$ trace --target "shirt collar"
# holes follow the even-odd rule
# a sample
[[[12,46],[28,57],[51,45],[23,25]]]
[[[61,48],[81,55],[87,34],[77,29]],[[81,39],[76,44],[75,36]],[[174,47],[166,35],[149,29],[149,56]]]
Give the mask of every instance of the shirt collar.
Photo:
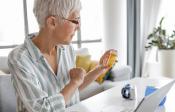
[[[29,52],[29,53],[32,57],[34,59],[37,61],[39,61],[42,57],[43,59],[43,55],[42,54],[36,45],[32,42],[32,38],[37,35],[35,34],[31,34],[33,35],[29,35],[25,40],[24,44],[27,48]],[[58,51],[59,50],[60,53],[64,51],[65,49],[63,44],[59,49],[57,49],[57,53]]]
[[[24,44],[27,48],[29,52],[33,59],[38,60],[42,57],[43,57],[42,53],[40,51],[37,47],[32,41],[32,39],[35,35],[34,34],[29,36],[25,39],[25,40]]]

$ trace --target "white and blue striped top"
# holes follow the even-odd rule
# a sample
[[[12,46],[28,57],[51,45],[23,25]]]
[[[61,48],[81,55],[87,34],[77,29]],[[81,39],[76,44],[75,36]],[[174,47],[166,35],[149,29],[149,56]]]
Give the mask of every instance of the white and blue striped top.
[[[79,102],[79,93],[78,88],[75,93],[72,97],[67,105],[65,103],[63,95],[59,92],[69,83],[70,79],[69,74],[69,70],[74,67],[75,67],[75,55],[73,50],[71,46],[69,45],[65,45],[60,48],[57,49],[57,56],[58,70],[57,75],[55,75],[50,66],[40,51],[33,43],[31,39],[33,37],[30,37],[25,40],[24,44],[21,45],[16,48],[9,54],[8,59],[8,63],[10,71],[12,75],[12,82],[14,86],[16,92],[17,100],[17,112],[64,112],[66,107],[70,106]]]

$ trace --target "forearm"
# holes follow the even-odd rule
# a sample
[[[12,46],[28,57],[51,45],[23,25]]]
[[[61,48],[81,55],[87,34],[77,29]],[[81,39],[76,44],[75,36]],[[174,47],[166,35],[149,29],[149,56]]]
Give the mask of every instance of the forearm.
[[[96,72],[96,69],[95,69],[91,71],[87,73],[87,74],[84,79],[84,82],[80,85],[79,90],[80,92],[82,90],[95,80],[97,79],[97,78],[100,74]]]
[[[70,82],[69,84],[65,86],[65,87],[61,92],[64,97],[65,101],[66,105],[70,99],[78,87],[78,85],[74,84],[76,83]]]

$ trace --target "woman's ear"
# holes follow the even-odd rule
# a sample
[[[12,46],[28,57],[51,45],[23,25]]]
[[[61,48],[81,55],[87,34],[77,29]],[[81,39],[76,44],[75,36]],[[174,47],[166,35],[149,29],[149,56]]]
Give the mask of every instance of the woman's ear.
[[[52,29],[56,27],[56,22],[57,22],[55,17],[54,16],[50,16],[46,19],[46,23],[48,27]]]

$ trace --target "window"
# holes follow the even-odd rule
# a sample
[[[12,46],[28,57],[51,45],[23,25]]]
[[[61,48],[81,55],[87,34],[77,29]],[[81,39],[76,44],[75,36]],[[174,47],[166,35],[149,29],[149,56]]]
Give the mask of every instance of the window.
[[[102,23],[103,19],[102,21],[103,15],[103,7],[102,9],[103,4],[103,0],[82,0],[82,4],[81,17],[82,21],[81,19],[81,32],[82,40],[93,40],[102,38],[102,33],[103,27],[102,27],[103,25]]]
[[[27,13],[28,25],[28,29],[29,31],[28,32],[29,34],[34,33],[39,31],[38,23],[37,22],[35,17],[33,13],[33,8],[34,0],[26,0],[27,2]]]
[[[33,13],[33,6],[34,0],[13,1],[9,0],[4,0],[6,1],[1,1],[0,8],[0,12],[2,15],[0,23],[0,48],[8,48],[9,46],[13,47],[22,43],[23,43],[25,36],[25,32],[29,34],[34,33],[39,31],[38,25]],[[103,30],[103,1],[101,0],[82,0],[81,21],[81,32],[78,32],[73,39],[73,42],[75,49],[82,47],[86,47],[89,48],[90,53],[94,56],[91,58],[98,59],[100,55],[101,55],[103,50],[103,46],[102,42],[103,36],[102,30]],[[7,13],[4,13],[4,9],[5,11]],[[26,15],[23,14],[25,13]],[[25,17],[26,19],[23,18]]]
[[[24,23],[23,18],[24,20],[23,11],[23,1],[21,0],[16,1],[12,0],[2,0],[0,4],[0,12],[1,16],[0,20],[0,48],[5,48],[5,46],[11,46],[23,43],[25,35],[24,34]]]
[[[103,37],[103,32],[102,34],[103,28],[103,0],[82,0],[81,20],[81,47],[85,47],[89,49],[90,54],[92,55],[92,59],[99,59],[103,52],[103,41],[102,43]]]
[[[160,21],[162,17],[164,17],[163,26],[167,31],[168,34],[172,34],[172,31],[175,30],[175,16],[174,12],[175,8],[174,6],[175,2],[174,0],[162,0],[160,11],[159,16],[157,22],[159,22]]]
[[[11,48],[24,42],[25,35],[37,32],[39,31],[38,25],[33,13],[33,6],[34,0],[26,0],[18,1],[4,0],[6,1],[1,1],[0,8],[0,12],[2,16],[1,18],[0,25],[0,49],[5,48]],[[93,60],[94,59],[99,59],[99,58],[104,50],[104,45],[102,40],[104,40],[103,33],[103,0],[81,0],[82,4],[81,17],[81,31],[77,33],[73,39],[73,46],[77,49],[83,47],[87,47],[92,55]]]

